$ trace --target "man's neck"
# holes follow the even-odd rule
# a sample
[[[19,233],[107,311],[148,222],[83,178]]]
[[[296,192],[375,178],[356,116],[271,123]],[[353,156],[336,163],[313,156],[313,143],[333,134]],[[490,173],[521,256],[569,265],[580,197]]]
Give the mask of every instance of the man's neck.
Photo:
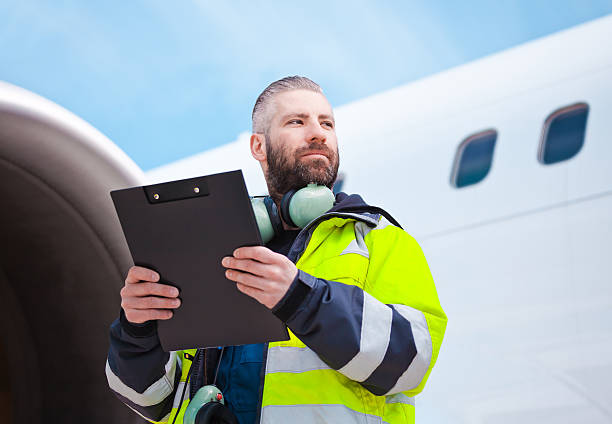
[[[287,231],[288,230],[295,230],[300,229],[297,227],[292,227],[287,224],[282,217],[280,206],[283,194],[279,194],[278,192],[274,192],[274,190],[269,190],[270,196],[274,201],[276,207],[283,226],[283,230]]]
[[[285,231],[290,230],[297,230],[300,228],[296,227],[292,227],[287,224],[284,220],[280,211],[280,200],[276,201],[278,200],[274,199],[275,200],[275,204],[277,208],[279,215],[279,216],[281,219],[282,224]]]

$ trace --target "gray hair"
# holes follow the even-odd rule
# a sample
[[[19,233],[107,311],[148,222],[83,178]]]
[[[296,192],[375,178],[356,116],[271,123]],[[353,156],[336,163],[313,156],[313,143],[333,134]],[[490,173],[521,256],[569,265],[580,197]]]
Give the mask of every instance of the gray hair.
[[[289,76],[276,81],[270,84],[258,97],[255,103],[252,114],[252,129],[253,133],[267,133],[269,125],[268,109],[272,100],[275,95],[283,92],[295,90],[308,90],[323,94],[323,92],[320,86],[308,78],[300,76]]]

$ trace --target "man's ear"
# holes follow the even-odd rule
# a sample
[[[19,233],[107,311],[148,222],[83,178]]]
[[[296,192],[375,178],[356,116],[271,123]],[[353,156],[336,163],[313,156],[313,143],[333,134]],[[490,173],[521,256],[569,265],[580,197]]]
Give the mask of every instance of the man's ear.
[[[257,133],[252,133],[250,140],[250,145],[251,153],[254,158],[260,162],[266,161],[266,151],[265,138],[263,134]]]

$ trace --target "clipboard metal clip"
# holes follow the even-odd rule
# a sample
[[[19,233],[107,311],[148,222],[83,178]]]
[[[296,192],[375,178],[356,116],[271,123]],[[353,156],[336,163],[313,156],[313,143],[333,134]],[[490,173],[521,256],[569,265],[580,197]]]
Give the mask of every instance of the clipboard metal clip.
[[[150,204],[154,204],[199,197],[204,197],[210,194],[207,182],[205,177],[197,177],[195,178],[152,185],[142,187]]]

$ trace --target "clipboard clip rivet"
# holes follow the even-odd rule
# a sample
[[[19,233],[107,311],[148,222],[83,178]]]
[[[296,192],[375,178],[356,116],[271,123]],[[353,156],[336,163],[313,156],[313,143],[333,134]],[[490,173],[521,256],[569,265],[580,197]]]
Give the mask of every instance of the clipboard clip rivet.
[[[153,195],[154,199],[158,200],[160,196],[158,196],[160,195],[156,193]]]
[[[199,193],[200,191],[199,187],[195,187],[194,190],[195,193]]]

